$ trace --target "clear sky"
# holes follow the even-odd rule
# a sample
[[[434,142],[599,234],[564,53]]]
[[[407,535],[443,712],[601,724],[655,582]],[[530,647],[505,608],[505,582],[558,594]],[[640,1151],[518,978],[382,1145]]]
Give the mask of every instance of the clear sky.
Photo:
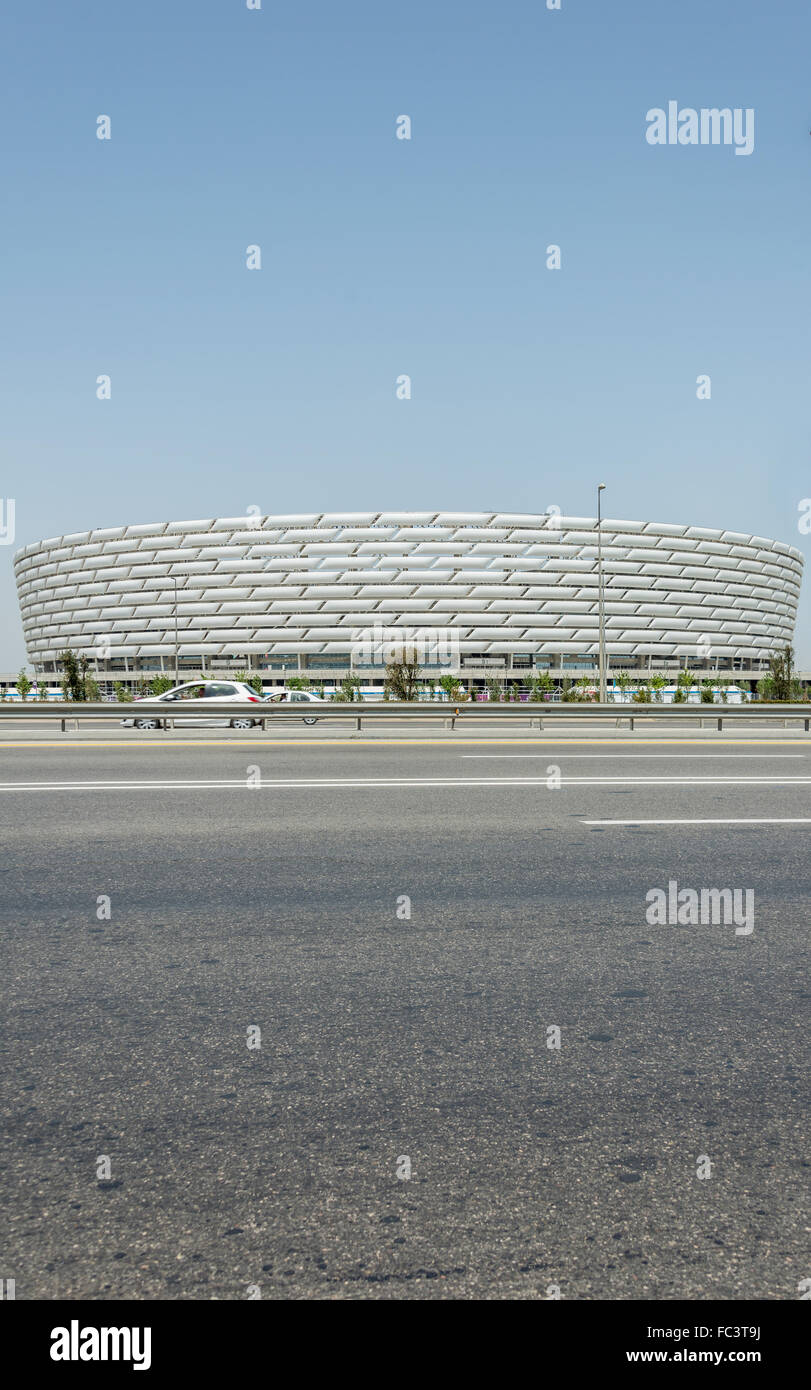
[[[731,528],[783,540],[811,554],[798,506],[811,492],[809,433],[811,166],[811,3],[803,0],[562,0],[559,12],[540,0],[262,0],[258,11],[236,0],[5,0],[0,21],[3,311],[0,497],[16,499],[16,543],[0,547],[0,670],[15,669],[25,657],[11,568],[14,549],[36,539],[113,524],[268,512],[442,508],[595,514],[594,485],[606,481],[605,515]],[[737,156],[734,146],[650,146],[645,113],[673,101],[684,107],[754,109],[754,152]],[[811,667],[811,575],[807,574],[796,648]],[[246,269],[247,246],[261,246],[262,270]],[[562,269],[547,270],[547,245],[561,246]],[[395,138],[399,115],[411,117],[412,139]],[[411,377],[411,400],[396,399],[396,379]],[[98,376],[110,375],[111,399],[96,399]],[[697,377],[711,377],[711,400],[697,399]],[[111,140],[97,139],[98,116],[111,117]]]

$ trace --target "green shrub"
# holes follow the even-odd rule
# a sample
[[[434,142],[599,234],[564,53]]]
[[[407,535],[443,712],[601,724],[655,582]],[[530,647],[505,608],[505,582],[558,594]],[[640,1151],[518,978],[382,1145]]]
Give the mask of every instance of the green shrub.
[[[439,677],[438,684],[449,701],[459,701],[462,697],[462,689],[457,677],[449,673],[445,673]]]

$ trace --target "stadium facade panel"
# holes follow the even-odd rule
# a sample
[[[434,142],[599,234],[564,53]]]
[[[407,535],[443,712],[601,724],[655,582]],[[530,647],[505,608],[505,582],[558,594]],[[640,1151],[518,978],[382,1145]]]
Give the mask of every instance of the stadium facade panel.
[[[37,670],[58,662],[65,648],[118,662],[175,655],[187,658],[245,657],[255,664],[279,654],[309,658],[309,664],[350,652],[359,632],[377,626],[453,629],[461,654],[545,657],[594,656],[598,649],[598,540],[596,519],[507,513],[387,512],[311,514],[165,522],[106,528],[29,544],[14,559],[28,658]],[[761,660],[792,642],[803,564],[799,550],[762,537],[695,526],[604,519],[601,526],[606,642],[609,658],[648,657],[677,659],[700,656]]]

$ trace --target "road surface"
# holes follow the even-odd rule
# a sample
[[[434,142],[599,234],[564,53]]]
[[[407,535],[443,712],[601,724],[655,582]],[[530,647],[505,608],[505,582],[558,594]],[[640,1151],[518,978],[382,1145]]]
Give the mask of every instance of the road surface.
[[[16,1279],[17,1299],[239,1299],[492,1298],[639,1299],[793,1299],[809,1268],[807,1121],[808,950],[811,741],[798,732],[734,735],[400,736],[198,731],[156,736],[101,729],[70,736],[16,728],[0,741],[0,924],[5,1028],[0,1276]],[[734,924],[650,925],[647,894],[673,880],[681,887],[752,890],[754,927],[745,935]]]

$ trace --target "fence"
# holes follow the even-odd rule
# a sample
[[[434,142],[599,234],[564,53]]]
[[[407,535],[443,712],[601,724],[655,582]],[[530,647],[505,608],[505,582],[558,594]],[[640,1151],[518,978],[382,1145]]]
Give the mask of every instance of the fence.
[[[70,721],[156,720],[158,728],[173,729],[175,721],[250,718],[266,729],[276,721],[316,720],[319,724],[350,720],[358,730],[385,720],[405,720],[416,725],[435,721],[452,729],[458,725],[471,727],[483,721],[509,725],[519,722],[541,729],[565,722],[601,722],[618,727],[625,724],[632,730],[646,722],[659,726],[666,723],[707,722],[721,732],[725,724],[801,723],[807,733],[811,724],[811,704],[771,706],[643,705],[558,704],[416,703],[385,702],[369,703],[312,702],[305,705],[244,702],[224,702],[213,699],[205,702],[205,712],[198,707],[186,710],[156,701],[117,703],[108,702],[0,704],[0,725],[5,721],[55,721],[64,733]]]

